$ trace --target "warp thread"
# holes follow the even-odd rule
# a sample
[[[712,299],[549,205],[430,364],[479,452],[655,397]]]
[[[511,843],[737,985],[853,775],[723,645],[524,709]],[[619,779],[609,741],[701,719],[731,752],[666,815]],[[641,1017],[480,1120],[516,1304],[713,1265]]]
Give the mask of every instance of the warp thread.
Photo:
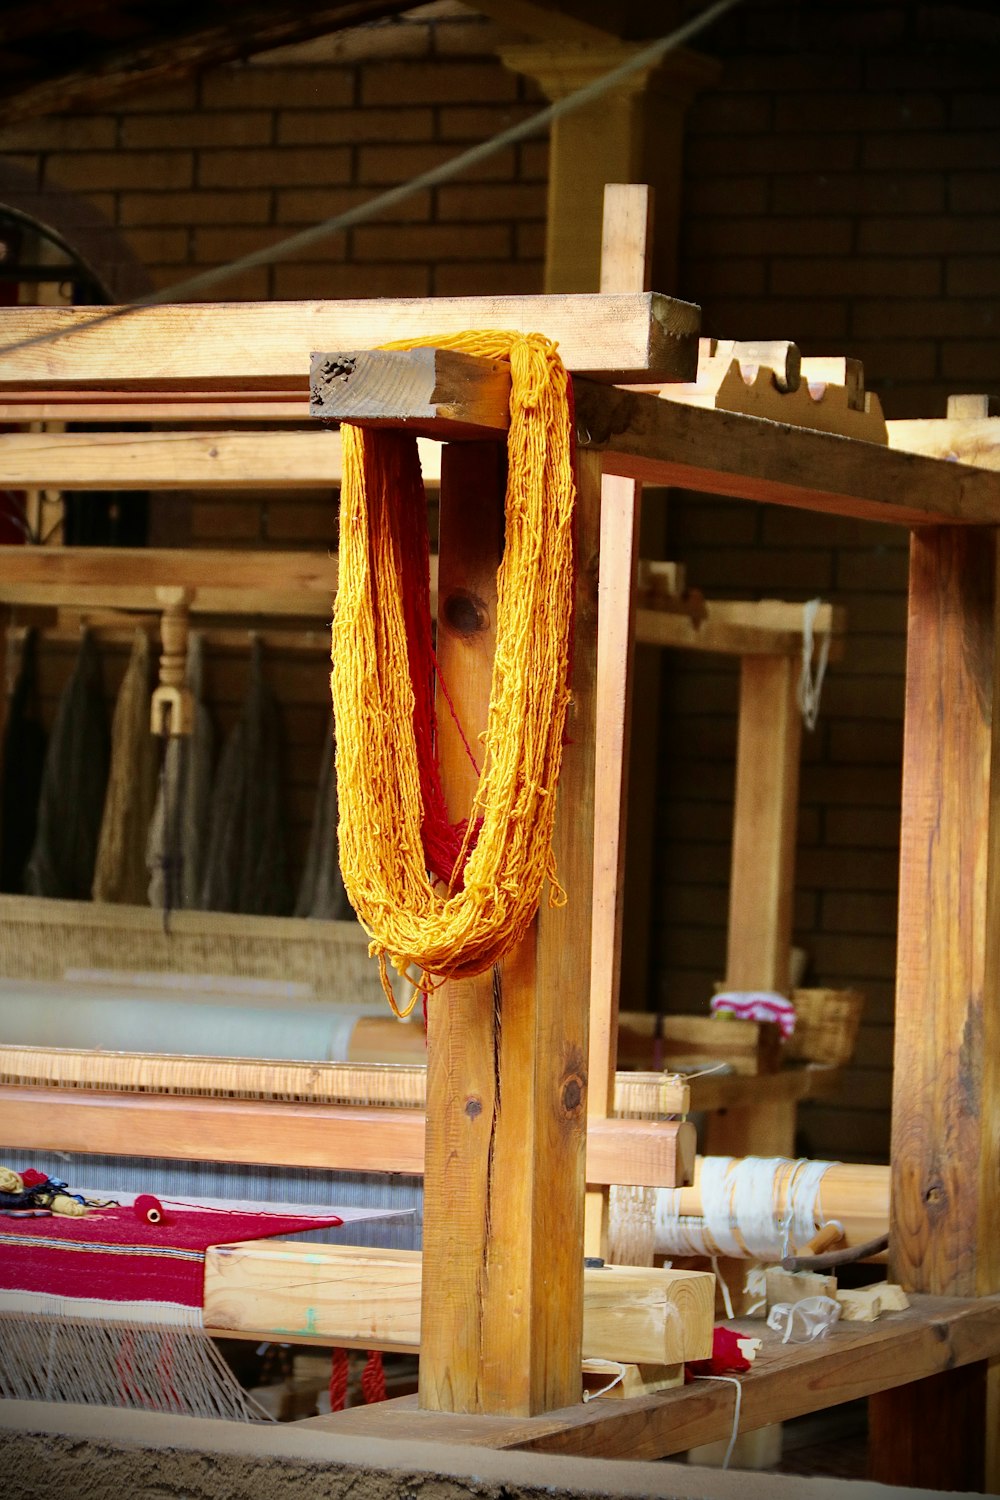
[[[387,980],[387,958],[401,973],[415,970],[415,993],[433,990],[441,979],[484,973],[516,945],[534,917],[548,879],[551,905],[567,901],[555,873],[552,833],[567,710],[574,571],[572,527],[574,496],[567,374],[550,341],[540,336],[487,331],[416,341],[511,362],[511,390],[504,556],[498,572],[497,642],[479,782],[468,820],[435,851],[435,839],[449,824],[436,759],[425,505],[415,441],[409,434],[342,427],[344,478],[341,494],[340,581],[333,622],[331,683],[336,725],[341,864],[348,897],[370,936],[390,1004],[397,1009]],[[433,863],[447,885],[441,895],[427,867]]]
[[[700,1174],[702,1217],[681,1215],[681,1189],[660,1189],[657,1194],[656,1248],[657,1253],[777,1261],[789,1252],[789,1245],[804,1246],[824,1222],[819,1203],[822,1181],[832,1162],[767,1158],[704,1157]]]

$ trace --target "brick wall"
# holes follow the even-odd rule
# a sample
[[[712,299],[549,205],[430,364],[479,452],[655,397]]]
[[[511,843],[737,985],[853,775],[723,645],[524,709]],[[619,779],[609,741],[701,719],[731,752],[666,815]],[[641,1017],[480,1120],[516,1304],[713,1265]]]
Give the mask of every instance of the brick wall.
[[[888,417],[943,415],[947,393],[988,388],[998,377],[1000,310],[1000,105],[995,85],[1000,23],[986,12],[907,4],[801,7],[778,3],[738,12],[717,42],[727,60],[720,81],[690,111],[680,294],[703,305],[705,331],[725,337],[793,337],[807,354],[842,353],[863,359],[867,386],[879,392]],[[860,1046],[840,1101],[800,1111],[803,1149],[875,1160],[887,1154],[894,968],[907,553],[903,531],[676,494],[669,508],[670,555],[687,561],[691,582],[720,596],[777,595],[802,601],[816,594],[847,607],[848,655],[828,675],[818,729],[805,737],[794,938],[808,953],[810,982],[864,988],[868,1005]],[[737,678],[727,666],[675,655],[664,661],[663,797],[658,816],[658,988],[663,1002],[680,1010],[701,1008],[724,954]]]
[[[681,280],[673,290],[702,304],[706,331],[732,337],[795,337],[806,352],[858,355],[889,416],[942,414],[948,391],[982,388],[995,377],[1000,289],[1000,108],[995,88],[999,25],[989,10],[910,3],[813,6],[765,0],[737,11],[705,44],[725,60],[720,82],[693,105],[687,145]],[[444,3],[403,19],[211,73],[168,92],[142,94],[103,113],[34,122],[0,133],[0,151],[37,186],[74,188],[105,214],[161,286],[301,228],[495,131],[533,107],[531,89],[496,62],[497,28]],[[819,728],[805,743],[795,931],[816,983],[863,986],[870,999],[860,1050],[841,1103],[802,1111],[803,1145],[814,1152],[876,1159],[887,1151],[907,540],[901,531],[674,494],[669,501],[669,555],[687,561],[692,582],[717,596],[824,596],[848,608],[849,654],[829,674]],[[387,218],[226,287],[226,297],[290,297],[528,292],[540,289],[547,162],[544,142],[528,142],[470,177],[417,198]],[[701,1010],[723,963],[736,699],[736,673],[723,663],[665,655],[650,998],[673,1008]],[[255,546],[329,544],[333,506],[316,495],[289,502],[230,496],[191,508],[196,543]],[[293,801],[305,805],[318,754],[299,676],[285,709],[294,739]],[[215,681],[227,717],[239,698],[238,672]]]

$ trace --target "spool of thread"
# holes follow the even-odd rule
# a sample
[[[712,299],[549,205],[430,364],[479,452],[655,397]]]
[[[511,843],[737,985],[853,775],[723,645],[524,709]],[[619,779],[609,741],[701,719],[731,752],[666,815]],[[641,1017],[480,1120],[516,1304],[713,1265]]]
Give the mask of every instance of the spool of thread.
[[[168,1217],[159,1200],[151,1194],[141,1194],[135,1200],[133,1205],[134,1213],[139,1220],[154,1225],[169,1222]]]

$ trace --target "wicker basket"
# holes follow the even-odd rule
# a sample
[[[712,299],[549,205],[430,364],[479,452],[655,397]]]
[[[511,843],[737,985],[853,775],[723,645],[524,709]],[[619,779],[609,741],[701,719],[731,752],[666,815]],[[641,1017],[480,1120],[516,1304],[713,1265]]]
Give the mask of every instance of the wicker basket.
[[[845,1066],[853,1057],[865,996],[857,990],[797,989],[791,994],[796,1008],[795,1031],[786,1044],[786,1057],[805,1061],[837,1066]]]

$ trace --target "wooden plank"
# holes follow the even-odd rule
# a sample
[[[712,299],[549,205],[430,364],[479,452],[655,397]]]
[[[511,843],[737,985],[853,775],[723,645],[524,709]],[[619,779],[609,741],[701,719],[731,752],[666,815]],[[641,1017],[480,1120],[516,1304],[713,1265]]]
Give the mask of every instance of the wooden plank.
[[[54,422],[85,422],[119,426],[127,422],[183,423],[292,422],[303,425],[309,420],[309,390],[231,390],[218,387],[210,394],[145,386],[142,390],[122,390],[111,386],[88,388],[84,386],[74,389],[34,387],[30,390],[0,391],[0,421],[5,423]]]
[[[605,471],[657,485],[671,486],[899,525],[913,526],[949,523],[1000,523],[1000,482],[992,473],[961,464],[946,463],[841,436],[798,429],[744,415],[675,404],[648,394],[598,386],[581,378],[575,382],[578,430],[582,447],[601,453]]]
[[[312,431],[216,431],[0,433],[0,484],[10,488],[37,487],[70,490],[98,488],[112,490],[209,488],[215,490],[260,489],[271,485],[293,490],[314,489],[332,491],[338,484],[343,470],[339,436],[320,429]],[[126,411],[120,421],[136,421],[135,414]]]
[[[92,308],[13,307],[0,309],[0,347],[4,356],[0,388],[113,385],[200,387],[206,395],[214,388],[306,387],[311,350],[375,348],[386,343],[482,328],[542,333],[557,342],[568,369],[625,380],[631,378],[691,379],[696,367],[699,308],[657,293],[611,295],[479,297],[167,305],[148,308],[102,309],[98,321]]]
[[[647,608],[638,610],[636,616],[636,641],[673,648],[739,656],[769,656],[784,655],[802,658],[803,605],[774,600],[749,601],[704,601],[696,616],[681,611]],[[845,638],[846,612],[840,607],[822,604],[817,611],[814,623],[814,636],[830,635],[830,660],[842,658]]]
[[[296,595],[305,614],[318,605],[329,606],[337,590],[337,557],[318,551],[69,547],[21,547],[4,551],[0,573],[0,592],[16,585],[49,587],[56,584],[72,590],[105,591],[80,600],[80,604],[112,604],[111,588],[130,588],[140,602],[128,607],[157,609],[157,587],[182,587],[193,591],[192,609],[198,606],[200,591],[229,592],[232,606],[232,593]],[[42,602],[41,596],[35,595],[17,602]]]
[[[370,1250],[344,1246],[274,1241],[253,1241],[213,1248],[206,1254],[204,1322],[218,1331],[259,1332],[262,1337],[327,1336],[334,1343],[364,1348],[421,1349],[428,1302],[441,1294],[422,1273],[423,1257],[419,1251]],[[583,1356],[641,1363],[674,1364],[711,1354],[715,1280],[710,1273],[607,1266],[583,1271]]]
[[[794,865],[802,718],[796,697],[800,665],[792,656],[776,657],[747,657],[742,660],[732,856],[730,881],[725,988],[740,991],[761,990],[789,994]]]
[[[362,350],[312,354],[310,412],[311,417],[377,428],[390,425],[444,439],[477,437],[485,440],[491,433],[504,434],[509,428],[510,368],[508,360],[490,360],[448,349],[421,347],[410,350]]]
[[[118,1155],[126,1141],[131,1154],[261,1165],[286,1165],[290,1162],[333,1170],[423,1174],[425,1121],[424,1111],[174,1095],[130,1094],[5,1086],[0,1089],[0,1137],[12,1148]],[[596,1119],[586,1137],[586,1173],[595,1184],[675,1186],[683,1173],[690,1177],[694,1163],[693,1125],[676,1121]]]
[[[898,450],[994,470],[1000,469],[1000,418],[984,416],[978,419],[961,418],[894,420],[887,422],[889,446]]]
[[[750,1371],[741,1376],[741,1433],[800,1416],[1000,1353],[1000,1298],[965,1300],[919,1297],[908,1311],[888,1315],[873,1325],[835,1325],[823,1339],[804,1344],[781,1345],[779,1336],[757,1320],[740,1321],[734,1327],[748,1336],[762,1339],[763,1346]],[[384,1439],[470,1442],[487,1447],[605,1458],[656,1459],[731,1436],[735,1395],[731,1385],[713,1381],[696,1381],[682,1388],[617,1402],[589,1402],[532,1419],[486,1418],[462,1426],[458,1419],[417,1411],[413,1397],[309,1420],[308,1427],[343,1434],[377,1434]]]
[[[698,1067],[701,1060],[725,1061],[741,1075],[774,1074],[781,1064],[781,1039],[776,1024],[705,1016],[690,1016],[630,1011],[620,1013],[618,1047],[621,1060],[631,1066],[655,1067],[679,1059]]]
[[[994,1117],[1000,1095],[1000,990],[996,861],[998,845],[995,719],[997,715],[996,583],[997,533],[947,528],[915,533],[911,546],[892,1143],[893,1172],[891,1261],[894,1278],[908,1290],[964,1295],[993,1292],[1000,1286],[1000,1136]]]

